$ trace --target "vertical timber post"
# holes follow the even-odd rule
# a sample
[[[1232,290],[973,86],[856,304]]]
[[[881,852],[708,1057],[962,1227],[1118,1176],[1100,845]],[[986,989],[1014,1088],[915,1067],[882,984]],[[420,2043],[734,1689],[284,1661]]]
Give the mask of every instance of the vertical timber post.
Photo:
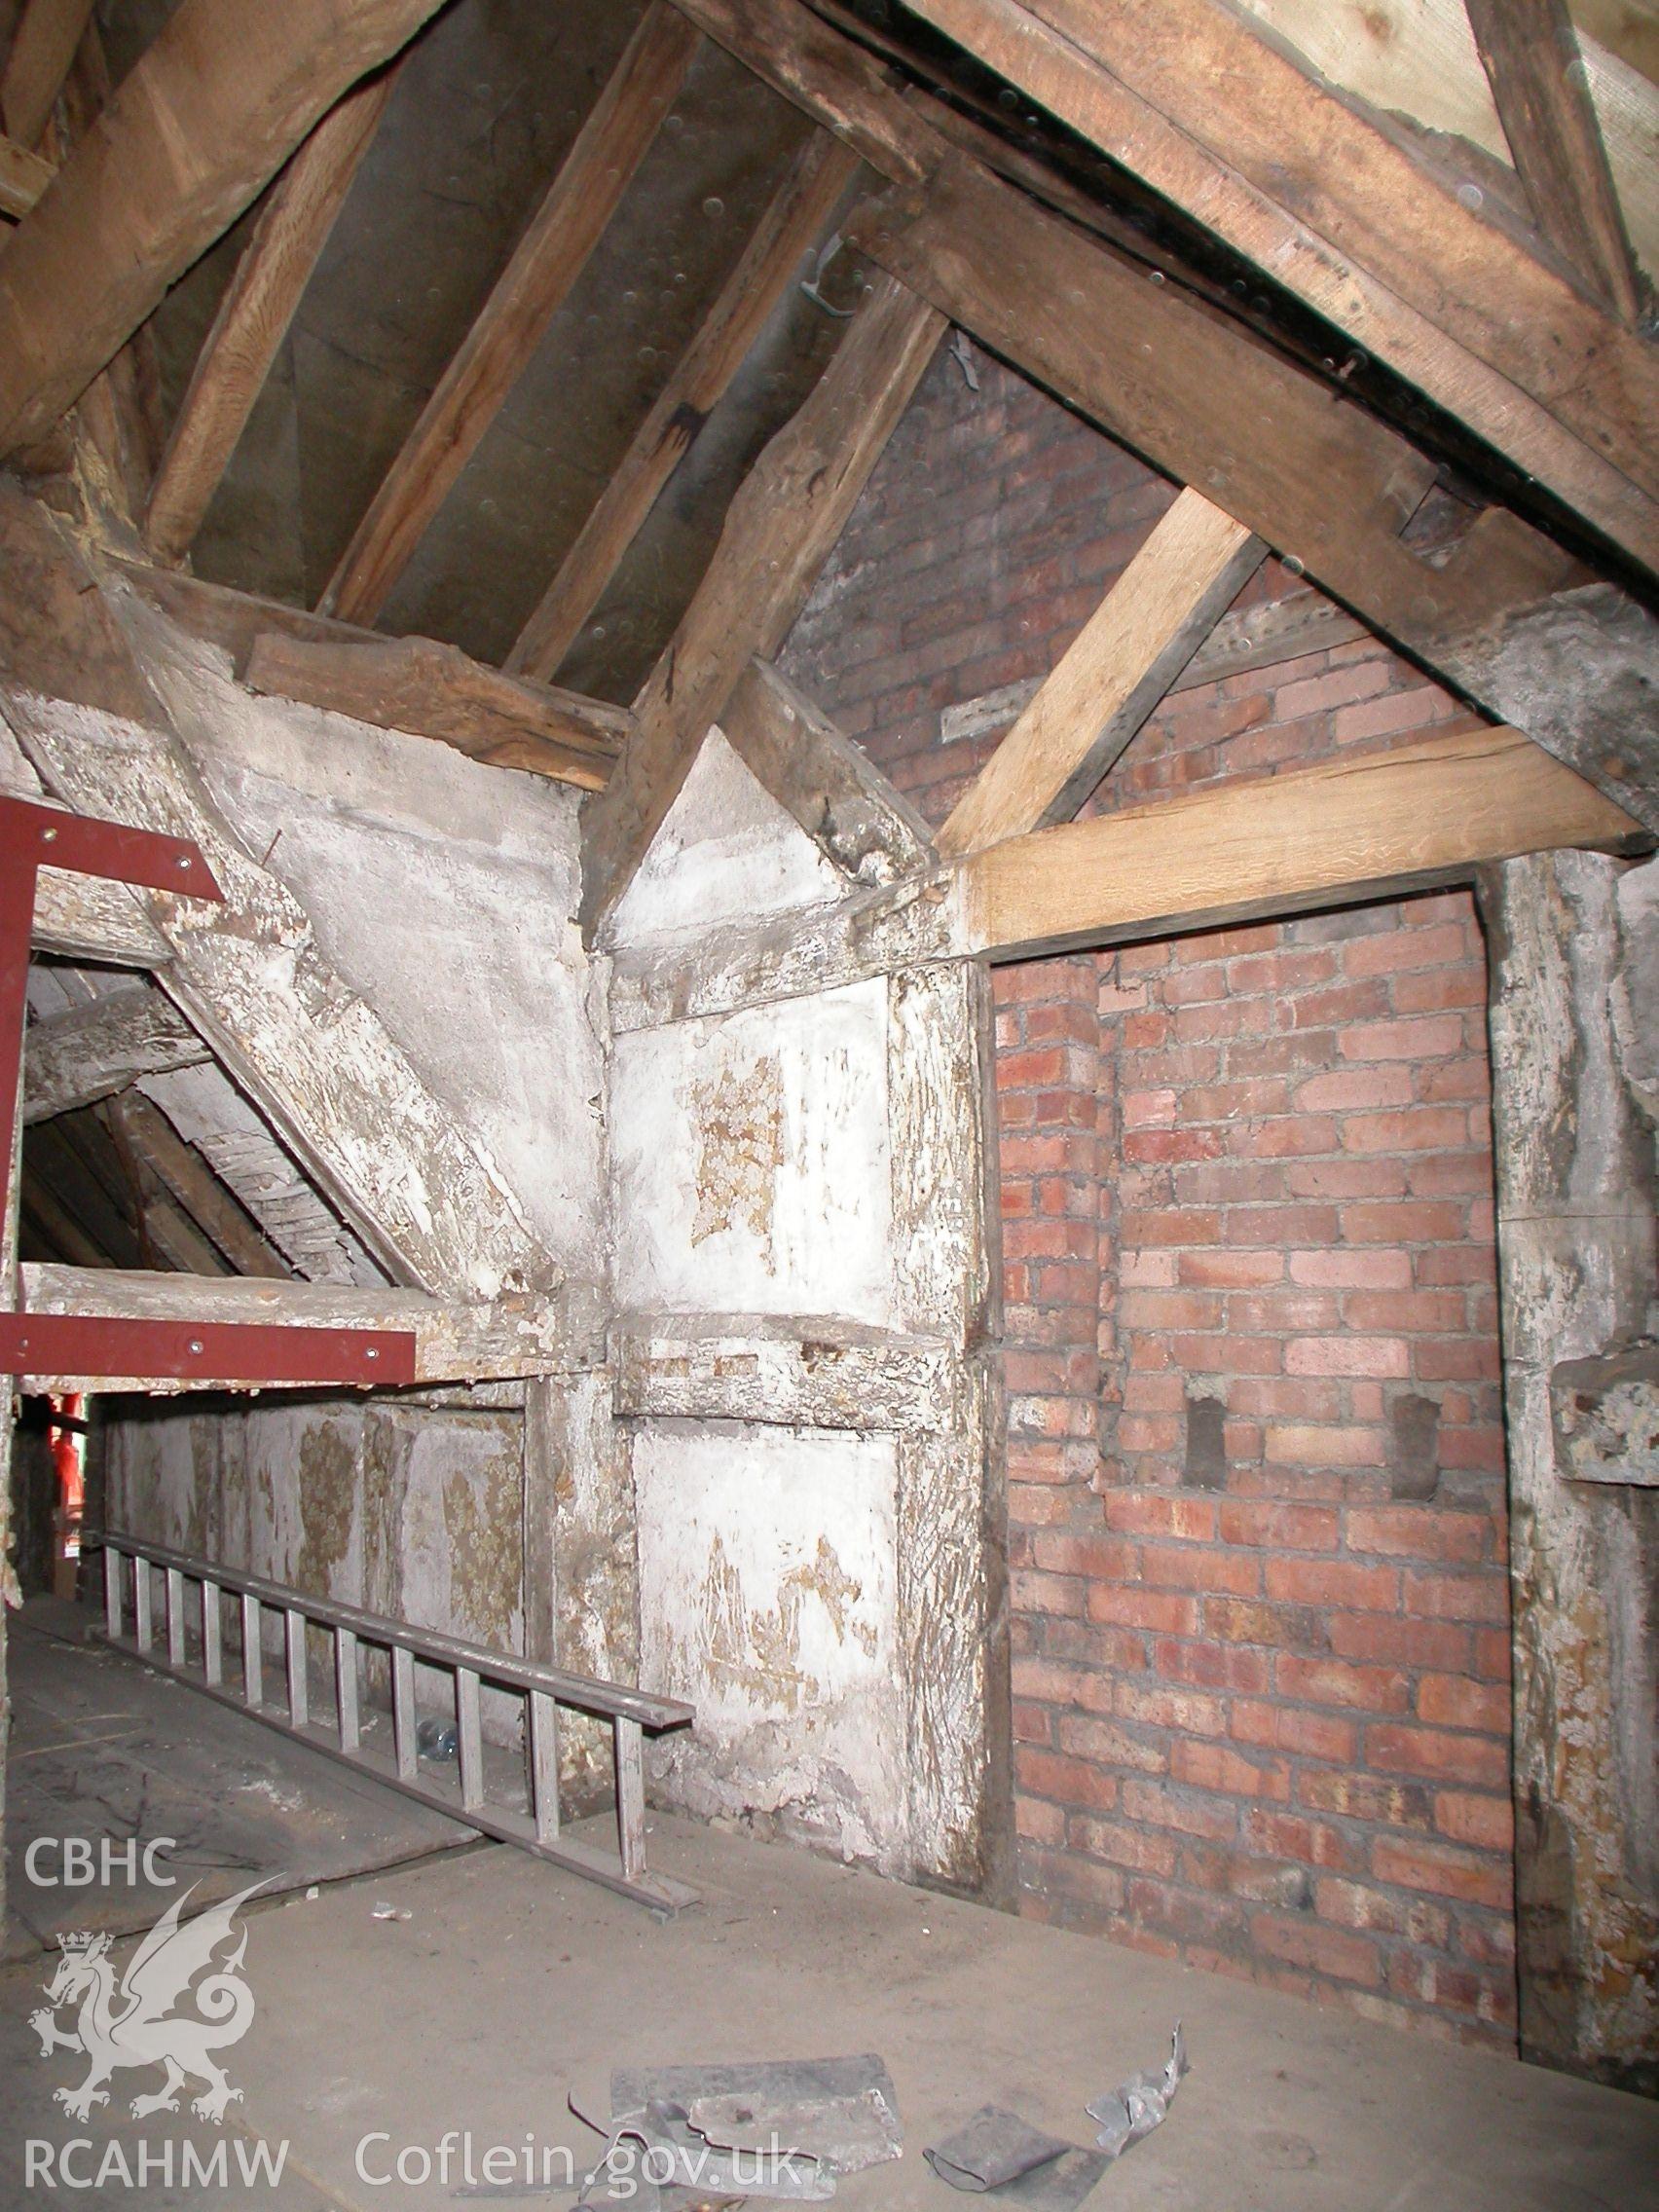
[[[992,1028],[988,976],[974,962],[894,972],[888,978],[888,1070],[895,1238],[895,1302],[905,1328],[945,1336],[959,1363],[952,1419],[937,1434],[900,1438],[898,1516],[899,1637],[906,1686],[911,1870],[996,1904],[1012,1896],[1012,1806],[1005,1502],[998,1485],[998,1399],[988,1369],[987,1346],[999,1272],[993,1206],[995,1128],[989,1075]]]
[[[1659,1806],[1655,1800],[1654,1688],[1659,1631],[1650,1597],[1659,1576],[1659,1503],[1651,1440],[1654,1414],[1655,1114],[1659,1112],[1659,1006],[1651,986],[1659,913],[1659,862],[1630,872],[1602,856],[1565,851],[1520,859],[1489,871],[1481,890],[1490,938],[1497,1215],[1510,1498],[1519,2009],[1523,2055],[1632,2089],[1659,2090]],[[1587,1418],[1597,1424],[1602,1457],[1588,1461],[1569,1436]]]

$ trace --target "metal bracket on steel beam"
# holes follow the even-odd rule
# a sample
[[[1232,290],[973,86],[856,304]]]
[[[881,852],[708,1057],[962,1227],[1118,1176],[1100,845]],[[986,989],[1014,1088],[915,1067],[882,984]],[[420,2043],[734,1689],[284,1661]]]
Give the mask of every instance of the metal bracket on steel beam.
[[[415,1338],[409,1333],[252,1324],[154,1322],[88,1316],[36,1315],[0,1310],[0,1375],[142,1376],[160,1381],[192,1379],[208,1372],[225,1381],[266,1385],[411,1383],[415,1379]],[[95,876],[176,896],[222,903],[223,893],[196,843],[0,796],[0,1224],[11,1218],[11,1172],[26,1015],[27,979],[38,873],[43,866]]]

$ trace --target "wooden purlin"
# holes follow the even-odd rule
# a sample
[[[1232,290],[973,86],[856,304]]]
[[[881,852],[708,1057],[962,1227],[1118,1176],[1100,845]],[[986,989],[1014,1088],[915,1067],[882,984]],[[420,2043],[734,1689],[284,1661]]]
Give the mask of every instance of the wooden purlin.
[[[477,661],[452,645],[421,637],[392,638],[168,569],[112,558],[107,572],[191,634],[226,652],[239,679],[253,688],[444,744],[490,765],[519,768],[586,789],[602,786],[633,723],[627,709],[513,676]]]
[[[125,1089],[142,1077],[201,1064],[210,1056],[200,1039],[161,992],[140,982],[112,989],[89,1003],[32,1023],[28,1030],[22,1113],[25,1125],[70,1112]]]
[[[526,682],[473,661],[457,648],[425,638],[381,638],[366,634],[356,641],[305,640],[272,630],[254,639],[241,678],[252,690],[281,695],[381,726],[431,738],[488,765],[520,769],[586,790],[604,789],[632,722],[628,713],[574,694]]]

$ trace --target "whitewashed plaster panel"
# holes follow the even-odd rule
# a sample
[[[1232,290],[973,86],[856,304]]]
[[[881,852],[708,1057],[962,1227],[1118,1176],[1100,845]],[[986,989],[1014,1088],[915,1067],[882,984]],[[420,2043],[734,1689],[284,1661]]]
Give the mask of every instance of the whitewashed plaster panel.
[[[897,1866],[905,1859],[908,1815],[896,1565],[897,1450],[892,1437],[675,1424],[645,1429],[635,1441],[635,1475],[639,1514],[643,1682],[696,1703],[695,1741],[664,1740],[656,1754],[661,1784],[690,1809],[708,1815],[760,1815],[852,1856]]]

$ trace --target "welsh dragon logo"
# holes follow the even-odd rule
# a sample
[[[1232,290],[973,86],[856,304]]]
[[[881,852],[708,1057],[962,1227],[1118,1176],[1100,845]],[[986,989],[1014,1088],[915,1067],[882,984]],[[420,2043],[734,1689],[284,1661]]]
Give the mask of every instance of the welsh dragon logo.
[[[241,2040],[254,2016],[254,1998],[240,1973],[246,1948],[246,1930],[235,1927],[236,1912],[261,1884],[256,1884],[182,1925],[179,1913],[196,1887],[174,1900],[143,1940],[118,1982],[108,1934],[65,1934],[58,1938],[62,1956],[45,1989],[48,2005],[29,2015],[45,2058],[59,2048],[86,2054],[91,2068],[78,2088],[56,2088],[55,2098],[77,2121],[86,2122],[93,2106],[109,2102],[108,2082],[119,2069],[166,2068],[162,2088],[131,2099],[133,2118],[179,2110],[179,2093],[191,2079],[206,2085],[191,2107],[199,2118],[220,2124],[229,2104],[241,2096],[210,2054]],[[73,2029],[60,2029],[55,2016],[62,2008],[79,2008]],[[196,2011],[173,2009],[187,1999]]]

